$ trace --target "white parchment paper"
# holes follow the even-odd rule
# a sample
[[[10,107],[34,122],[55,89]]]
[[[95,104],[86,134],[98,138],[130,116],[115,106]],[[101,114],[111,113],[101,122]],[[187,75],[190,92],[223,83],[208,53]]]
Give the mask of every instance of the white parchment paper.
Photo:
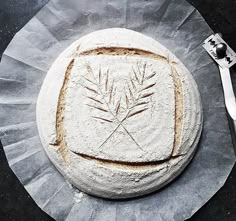
[[[0,137],[10,166],[21,182],[38,205],[47,213],[57,220],[75,221],[79,220],[114,221],[146,220],[165,221],[181,221],[190,217],[210,199],[224,184],[235,162],[231,139],[226,116],[218,68],[200,45],[212,32],[200,14],[184,0],[102,0],[98,1],[90,0],[51,0],[22,30],[18,32],[4,53],[0,67]],[[75,40],[88,33],[100,29],[113,27],[122,27],[135,30],[154,38],[173,52],[187,67],[193,75],[198,85],[202,97],[204,116],[204,128],[198,150],[193,160],[181,175],[166,187],[157,192],[144,197],[128,200],[106,200],[81,193],[70,185],[52,165],[45,153],[39,139],[35,117],[35,110],[38,93],[48,69],[56,57]]]

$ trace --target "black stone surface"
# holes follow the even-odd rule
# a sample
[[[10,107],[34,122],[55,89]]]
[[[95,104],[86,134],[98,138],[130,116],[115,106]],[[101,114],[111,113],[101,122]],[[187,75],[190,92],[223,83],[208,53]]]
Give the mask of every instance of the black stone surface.
[[[39,209],[23,187],[9,167],[1,145],[0,147],[0,221],[32,221],[44,221],[53,220],[46,214]],[[35,15],[35,13],[49,0],[0,0],[0,55],[2,54],[16,32],[20,30],[29,19]],[[187,0],[199,10],[210,26],[215,32],[221,32],[224,38],[231,47],[236,51],[236,0]],[[191,221],[232,221],[236,220],[236,165],[230,175],[226,183],[222,189],[204,206],[189,220]]]

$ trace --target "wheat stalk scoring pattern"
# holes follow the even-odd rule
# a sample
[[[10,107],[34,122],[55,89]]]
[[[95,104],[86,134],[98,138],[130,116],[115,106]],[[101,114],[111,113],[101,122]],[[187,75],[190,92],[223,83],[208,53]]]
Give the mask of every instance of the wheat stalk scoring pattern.
[[[86,97],[89,101],[88,106],[98,111],[98,116],[91,116],[95,119],[111,123],[117,121],[121,123],[130,118],[134,116],[138,115],[142,113],[148,109],[148,105],[150,101],[150,97],[154,94],[153,88],[156,83],[153,79],[157,72],[152,71],[150,75],[147,76],[147,65],[145,62],[140,69],[140,64],[136,64],[136,68],[132,67],[132,71],[126,84],[124,88],[124,93],[118,96],[116,92],[117,89],[114,84],[114,80],[112,80],[109,73],[109,69],[103,73],[101,67],[99,69],[98,76],[96,77],[90,65],[87,63],[87,69],[88,73],[85,78],[86,82],[83,86],[87,91]],[[107,113],[109,117],[100,117],[99,112]],[[118,120],[119,116],[121,113],[124,115],[122,119]],[[122,107],[122,98],[124,102]]]

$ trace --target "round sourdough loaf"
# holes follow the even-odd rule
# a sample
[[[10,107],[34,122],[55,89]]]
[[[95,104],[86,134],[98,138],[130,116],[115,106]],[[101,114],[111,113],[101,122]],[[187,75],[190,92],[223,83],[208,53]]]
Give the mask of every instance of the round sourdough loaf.
[[[57,58],[48,72],[41,89],[37,104],[37,123],[42,143],[50,159],[62,174],[75,186],[81,190],[94,195],[109,198],[128,198],[142,195],[155,191],[175,178],[184,168],[191,159],[198,143],[202,126],[202,111],[200,97],[195,81],[189,72],[179,60],[164,47],[153,39],[137,32],[119,28],[114,28],[94,32],[83,37],[72,44]]]

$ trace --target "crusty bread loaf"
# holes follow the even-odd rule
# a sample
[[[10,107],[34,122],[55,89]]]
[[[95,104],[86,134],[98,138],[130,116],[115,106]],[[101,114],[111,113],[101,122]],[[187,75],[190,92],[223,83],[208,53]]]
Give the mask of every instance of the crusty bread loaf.
[[[181,62],[172,54],[155,40],[139,33],[125,29],[115,28],[97,31],[87,35],[75,42],[58,57],[48,72],[40,92],[37,105],[37,123],[42,143],[50,159],[62,174],[72,183],[81,190],[94,195],[109,198],[125,198],[139,196],[155,191],[175,178],[184,168],[191,159],[196,148],[200,136],[202,125],[202,114],[200,96],[196,85],[191,75]]]

